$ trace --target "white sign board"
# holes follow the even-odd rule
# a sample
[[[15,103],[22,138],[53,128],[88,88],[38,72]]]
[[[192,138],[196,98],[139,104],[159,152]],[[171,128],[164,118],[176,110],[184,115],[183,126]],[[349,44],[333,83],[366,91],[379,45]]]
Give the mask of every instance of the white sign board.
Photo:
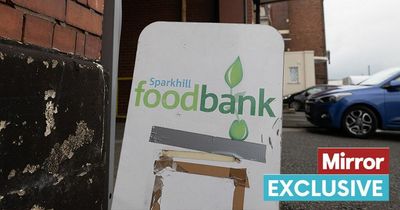
[[[263,174],[280,174],[283,60],[283,40],[277,31],[269,26],[256,25],[156,22],[146,27],[140,35],[128,112],[112,208],[114,210],[141,209],[169,209],[173,210],[202,209],[279,209],[278,202],[264,202],[263,197]]]

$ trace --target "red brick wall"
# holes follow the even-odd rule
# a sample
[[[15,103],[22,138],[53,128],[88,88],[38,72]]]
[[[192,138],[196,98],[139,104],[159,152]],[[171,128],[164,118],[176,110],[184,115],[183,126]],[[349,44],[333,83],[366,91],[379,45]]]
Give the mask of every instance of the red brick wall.
[[[247,0],[247,23],[251,24],[253,21],[253,0]]]
[[[271,8],[270,12],[272,21],[272,26],[280,30],[283,29],[289,29],[290,33],[287,37],[292,39],[289,41],[285,41],[285,50],[296,51],[313,50],[316,56],[326,56],[325,29],[323,7],[323,0],[295,0],[293,1],[275,3],[271,4]],[[327,83],[327,63],[320,63],[315,65],[316,75],[316,84],[322,84]],[[287,18],[290,23],[285,23]]]
[[[277,29],[278,30],[288,30],[289,28],[289,24],[287,20],[289,19],[289,17],[288,2],[284,1],[285,2],[281,2],[270,4],[271,8],[269,12],[270,12],[270,16],[273,27]]]
[[[246,15],[246,19],[246,23],[252,23],[253,15],[253,0],[225,0],[218,0],[219,4],[219,22],[224,23],[244,23],[244,15]],[[246,1],[246,7],[245,9],[244,6],[245,2]],[[245,14],[245,10],[246,9],[246,14]]]
[[[101,43],[104,0],[7,0],[0,0],[0,38],[10,39],[46,48],[58,50],[65,53],[73,54],[93,59],[100,59],[101,53]]]
[[[290,37],[293,39],[288,43],[288,47],[291,51],[308,50],[314,50],[316,56],[326,56],[325,29],[324,21],[323,4],[323,0],[302,0],[298,1],[289,1],[289,17]],[[325,63],[315,65],[316,77],[316,83],[319,84],[327,83],[327,64]]]

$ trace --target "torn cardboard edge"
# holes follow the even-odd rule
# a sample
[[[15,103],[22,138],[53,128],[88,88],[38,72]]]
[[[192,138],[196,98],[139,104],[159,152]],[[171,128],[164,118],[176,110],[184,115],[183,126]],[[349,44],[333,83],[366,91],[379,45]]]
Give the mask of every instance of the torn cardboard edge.
[[[238,159],[243,159],[265,163],[266,163],[266,145],[249,142],[241,141],[235,141],[230,139],[219,137],[184,131],[161,127],[153,126],[151,132],[149,141],[153,143],[161,144],[195,150],[221,155],[232,156]]]
[[[222,155],[204,152],[185,151],[167,150],[163,150],[159,156],[163,156],[171,158],[180,158],[184,159],[201,160],[213,161],[224,162],[240,162],[240,159],[237,158],[232,156]]]
[[[249,188],[249,183],[247,175],[245,168],[231,168],[192,163],[185,162],[175,161],[169,157],[161,156],[160,159],[155,161],[154,166],[154,174],[156,175],[152,194],[150,210],[161,210],[160,201],[162,194],[162,189],[163,185],[162,180],[162,176],[157,175],[166,168],[170,168],[177,172],[200,175],[222,178],[233,179],[235,188],[233,196],[232,210],[243,210],[244,200],[245,188]]]

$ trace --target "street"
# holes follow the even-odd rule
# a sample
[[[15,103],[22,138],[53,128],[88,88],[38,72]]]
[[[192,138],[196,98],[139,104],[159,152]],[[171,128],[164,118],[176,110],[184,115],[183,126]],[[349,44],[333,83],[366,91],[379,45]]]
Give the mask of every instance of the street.
[[[400,152],[400,132],[379,132],[373,137],[369,139],[356,139],[347,137],[340,131],[317,128],[310,126],[306,128],[299,126],[296,128],[287,128],[290,125],[305,125],[305,122],[301,122],[301,117],[302,113],[296,113],[296,114],[285,116],[284,125],[286,128],[283,127],[281,174],[313,174],[317,173],[317,147],[390,147],[390,202],[281,202],[280,207],[281,210],[301,210],[305,209],[318,210],[330,209],[339,210],[345,209],[358,210],[382,210],[391,209],[395,210],[400,209],[400,159],[397,157]],[[122,140],[124,124],[118,122],[117,127],[117,138],[115,147],[116,153],[115,169],[117,169],[117,165],[119,158]],[[292,119],[295,119],[295,124]]]
[[[390,147],[390,202],[281,202],[280,208],[283,210],[316,209],[314,210],[333,209],[375,210],[394,209],[400,209],[400,196],[399,192],[400,186],[400,159],[397,157],[400,153],[400,134],[395,132],[378,132],[373,138],[367,139],[359,139],[349,138],[343,135],[341,131],[333,130],[328,130],[317,128],[283,128],[281,174],[313,174],[317,173],[317,147]]]

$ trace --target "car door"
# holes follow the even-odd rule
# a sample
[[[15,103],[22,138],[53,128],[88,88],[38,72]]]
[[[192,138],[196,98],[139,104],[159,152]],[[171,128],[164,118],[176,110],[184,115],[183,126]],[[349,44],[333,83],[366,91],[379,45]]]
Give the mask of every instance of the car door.
[[[387,128],[396,129],[400,129],[400,88],[386,88],[385,95],[385,106],[384,104],[385,110],[385,118],[386,126]],[[400,77],[397,78],[393,80],[395,80],[400,81]]]

